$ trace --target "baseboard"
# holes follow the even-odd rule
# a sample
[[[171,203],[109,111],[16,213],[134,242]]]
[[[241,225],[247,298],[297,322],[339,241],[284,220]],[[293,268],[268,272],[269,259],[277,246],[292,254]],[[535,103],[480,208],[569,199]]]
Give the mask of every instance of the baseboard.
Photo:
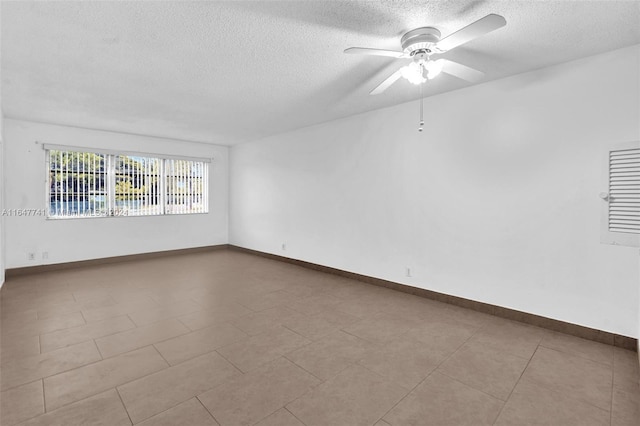
[[[445,303],[470,309],[480,312],[571,335],[598,342],[638,352],[638,339],[586,327],[524,312],[446,294],[355,273],[313,263],[232,245],[228,245],[231,249],[285,262],[307,268],[361,281],[370,284],[383,287]]]
[[[5,271],[5,279],[23,275],[69,269],[124,262],[152,259],[162,257],[198,253],[229,248],[228,244],[217,245],[153,252],[136,254],[86,260],[53,264],[41,265],[7,269]]]

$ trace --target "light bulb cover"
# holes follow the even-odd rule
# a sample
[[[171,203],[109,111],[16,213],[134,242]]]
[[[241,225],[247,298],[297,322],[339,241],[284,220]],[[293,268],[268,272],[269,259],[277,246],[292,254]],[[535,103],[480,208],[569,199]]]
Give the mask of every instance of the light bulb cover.
[[[422,84],[428,80],[423,76],[423,70],[422,66],[415,62],[411,62],[410,64],[406,66],[401,69],[401,75],[412,84],[417,85]]]
[[[444,65],[444,61],[440,59],[434,61],[430,60],[425,62],[424,67],[427,71],[427,78],[430,80],[438,76],[442,71]]]

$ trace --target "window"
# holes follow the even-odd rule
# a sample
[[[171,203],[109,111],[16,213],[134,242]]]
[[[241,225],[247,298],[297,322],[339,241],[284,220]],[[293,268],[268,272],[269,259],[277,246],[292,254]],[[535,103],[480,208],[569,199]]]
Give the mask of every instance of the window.
[[[49,179],[48,186],[48,197],[49,203],[47,217],[52,218],[104,217],[111,216],[136,216],[203,213],[208,213],[208,161],[174,158],[161,158],[154,156],[118,154],[52,149],[46,148]]]
[[[606,157],[607,191],[601,194],[603,201],[603,223],[602,242],[610,244],[640,247],[640,142],[632,142],[618,145],[608,151]]]

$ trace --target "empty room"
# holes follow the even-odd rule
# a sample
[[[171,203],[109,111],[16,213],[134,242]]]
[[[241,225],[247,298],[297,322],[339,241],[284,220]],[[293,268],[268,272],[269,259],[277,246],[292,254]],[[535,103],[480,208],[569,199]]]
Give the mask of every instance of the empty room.
[[[639,339],[640,329],[640,1],[519,1],[473,0],[433,1],[0,1],[0,99],[0,425],[289,426],[605,426],[640,426]]]

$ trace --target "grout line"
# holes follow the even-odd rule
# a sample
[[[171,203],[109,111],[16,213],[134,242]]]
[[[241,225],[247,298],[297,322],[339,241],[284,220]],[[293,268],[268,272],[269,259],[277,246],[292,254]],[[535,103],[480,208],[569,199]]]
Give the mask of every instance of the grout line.
[[[481,327],[475,331],[466,339],[453,351],[446,357],[420,381],[412,388],[408,391],[406,395],[404,396],[386,412],[381,416],[379,420],[384,420],[384,417],[390,412],[412,393],[422,384],[435,372],[439,369],[438,368],[454,355],[464,345],[474,336],[476,332],[480,330]]]
[[[516,387],[517,387],[521,380],[538,350],[538,349],[541,345],[543,339],[541,339],[533,353],[527,362],[526,366],[525,367],[522,371],[519,377],[498,413],[495,420],[494,419],[494,424],[495,424],[500,416],[506,404],[510,399]]]
[[[153,348],[164,361],[167,365],[167,368],[171,368],[173,365],[166,360],[166,359],[161,353],[155,345],[155,343],[148,346],[154,347]],[[188,361],[189,360],[185,360],[184,362]],[[180,364],[175,364],[178,365]],[[158,370],[161,371],[163,370]],[[192,357],[191,359],[193,359]]]
[[[281,357],[285,359],[312,376],[319,380],[321,382],[317,385],[311,387],[314,388],[319,385],[326,382],[327,381],[334,377],[335,377],[335,375],[328,379],[323,379],[317,376],[313,373],[309,371],[305,368],[302,366],[298,364],[293,360],[289,358],[285,355],[281,355]],[[338,373],[336,375],[341,373],[344,369],[343,369]],[[347,368],[349,367],[345,367],[345,369]]]
[[[231,361],[222,354],[223,353],[218,352],[218,351],[219,348],[211,352],[215,352],[225,360],[237,370],[242,375],[248,374],[243,371]],[[255,368],[258,368],[266,363],[262,364]],[[269,362],[271,361],[266,361]]]
[[[80,399],[69,402],[62,405],[54,409],[53,411],[63,408],[84,400],[95,396],[108,391],[112,389],[117,389],[117,388],[136,381],[147,377],[157,373],[165,370],[172,366],[168,366],[156,371],[151,372],[145,375],[134,378],[125,382],[120,383],[111,388],[106,389],[98,391],[89,395],[85,396]],[[45,378],[58,376],[56,375],[67,373],[71,371],[89,366],[113,359],[121,355],[124,355],[131,352],[143,349],[153,345],[149,345],[142,348],[135,349],[131,351],[105,359],[104,359],[80,366],[73,369],[69,370],[50,376],[45,377]]]
[[[287,405],[305,395],[306,393],[297,398],[292,401],[291,401],[284,406],[282,408],[288,412],[301,423],[306,426],[306,423],[303,422],[302,419],[298,418],[293,412],[289,410],[286,406]]]
[[[309,344],[313,343],[313,340],[308,337],[305,336],[292,329],[281,323],[280,326],[281,327],[305,339],[306,340],[310,341],[309,343],[302,346],[300,346],[300,348],[308,345]],[[297,349],[292,349],[294,350],[298,349],[296,348]]]
[[[94,344],[97,349],[99,354],[101,358],[101,360],[105,360],[105,358],[102,352],[97,344],[97,342],[95,338],[90,340],[94,343]]]
[[[610,411],[605,408],[598,406],[583,398],[573,396],[573,394],[566,397],[569,399],[574,400],[590,406],[599,410],[604,411]],[[551,389],[547,386],[533,379],[528,379],[535,384],[539,386],[544,388],[553,393],[560,393],[562,392]],[[567,355],[567,354],[561,351],[544,347],[541,348],[552,351],[557,352],[561,354]],[[536,350],[536,353],[540,347],[540,344]],[[569,354],[568,355],[573,356],[574,355]]]
[[[585,355],[581,353],[574,352],[570,352],[566,350],[555,347],[547,346],[541,341],[538,346],[548,349],[556,351],[585,360],[599,364],[604,366],[613,368],[613,358],[611,364],[609,364],[590,358]],[[588,342],[593,343],[599,343],[588,340],[584,339]],[[613,351],[613,347],[609,347],[612,349]],[[570,337],[575,337],[574,335]]]
[[[613,424],[613,406],[614,390],[615,382],[614,384],[615,372],[616,365],[615,360],[615,351],[612,351],[612,358],[611,379],[611,393],[610,410],[610,414],[609,418],[610,424]]]
[[[214,420],[216,423],[221,424],[214,415],[203,403],[198,397],[204,393],[209,392],[207,391],[205,392],[204,392],[199,395],[197,395],[194,397],[199,404],[205,409]]]
[[[83,326],[84,325],[88,325],[88,323],[82,311],[82,310],[77,311],[79,312],[84,322]]]
[[[41,384],[42,388],[42,392],[43,404],[44,413],[43,414],[47,412],[46,398],[45,393],[44,383],[44,379],[40,379]]]
[[[126,405],[123,400],[121,395],[120,394],[118,389],[117,386],[113,388],[116,392],[127,415],[132,425],[134,424],[128,411]]]

